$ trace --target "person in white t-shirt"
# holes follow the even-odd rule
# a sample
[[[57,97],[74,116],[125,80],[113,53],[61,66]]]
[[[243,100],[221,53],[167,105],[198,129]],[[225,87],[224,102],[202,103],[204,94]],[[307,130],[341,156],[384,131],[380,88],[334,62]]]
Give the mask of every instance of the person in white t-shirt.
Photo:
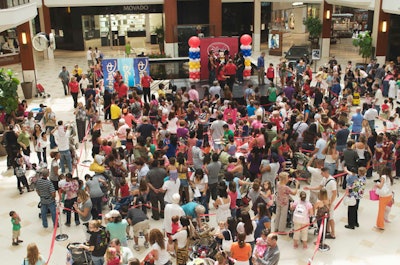
[[[170,255],[167,251],[163,233],[158,229],[156,228],[150,231],[149,237],[149,241],[151,245],[152,253],[152,255],[154,259],[154,265],[170,265],[172,264],[170,259],[171,259]]]
[[[311,173],[310,184],[312,186],[318,186],[321,182],[322,180],[321,169],[324,165],[324,161],[322,160],[316,160],[315,163],[315,167],[313,167],[311,166],[315,159],[315,156],[312,156],[307,165],[307,171]],[[310,193],[310,202],[313,204],[317,201],[318,197],[318,192],[313,190],[311,190]]]
[[[92,47],[89,47],[87,53],[86,57],[87,57],[88,66],[89,68],[94,65],[94,54],[92,50]]]

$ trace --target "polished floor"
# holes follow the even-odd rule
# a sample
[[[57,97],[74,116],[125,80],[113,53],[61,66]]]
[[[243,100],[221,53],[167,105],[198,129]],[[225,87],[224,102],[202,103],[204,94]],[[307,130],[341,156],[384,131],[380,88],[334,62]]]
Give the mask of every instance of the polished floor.
[[[335,213],[337,239],[333,240],[326,240],[331,249],[326,252],[317,252],[312,264],[319,265],[365,265],[386,264],[391,265],[399,264],[400,252],[399,238],[400,232],[400,203],[395,203],[390,214],[391,223],[386,225],[385,231],[378,231],[373,228],[377,216],[378,202],[369,200],[368,193],[373,184],[372,180],[368,180],[366,195],[360,203],[359,216],[360,229],[350,230],[343,228],[347,221],[347,210],[344,205],[340,205]],[[38,216],[39,210],[37,206],[39,198],[35,192],[20,194],[16,188],[16,179],[11,170],[7,170],[5,157],[0,157],[0,213],[0,224],[1,228],[0,233],[0,255],[6,259],[8,264],[21,264],[23,258],[26,254],[26,247],[28,243],[35,242],[44,258],[49,256],[52,234],[52,228],[44,229]],[[64,96],[62,86],[57,76],[63,65],[70,69],[77,63],[82,66],[86,66],[85,52],[73,52],[56,50],[54,60],[45,60],[40,53],[35,54],[38,80],[52,96],[46,99],[35,98],[28,101],[30,108],[36,107],[41,103],[50,106],[56,112],[57,118],[67,121],[73,120],[73,102],[71,96]],[[309,259],[313,256],[315,236],[310,232],[307,250],[300,249],[293,249],[291,239],[287,236],[279,236],[278,244],[281,252],[280,264],[287,265],[303,265],[308,263]],[[67,241],[55,242],[53,254],[48,265],[65,265],[67,244],[71,242],[82,242],[84,238],[81,227],[72,226],[67,228],[63,224],[56,234],[65,233],[70,237]],[[22,219],[21,239],[25,241],[18,246],[11,246],[11,223],[8,213],[12,210],[18,211]],[[340,49],[334,46],[331,51],[342,65],[349,59],[360,60],[355,50],[341,48],[345,47],[343,43]],[[103,49],[108,57],[123,56],[122,48],[118,50]],[[140,251],[133,251],[135,257],[142,258],[147,254],[142,246]],[[84,165],[78,167],[77,171],[80,178],[88,171]],[[18,73],[18,78],[22,77],[20,64],[9,66]],[[85,146],[81,146],[82,152],[81,161],[90,158],[90,154],[85,154]],[[103,135],[112,134],[111,124],[106,124]],[[278,62],[280,58],[267,56],[267,62]],[[162,227],[162,222],[150,221],[152,227]],[[394,189],[397,195],[400,191],[398,181],[395,182]],[[215,219],[212,215],[210,224],[216,225]],[[32,153],[31,159],[36,162],[36,155]],[[65,222],[64,215],[61,215],[61,225]],[[297,39],[293,37],[292,43],[296,43]],[[343,190],[339,188],[341,198]],[[252,57],[257,58],[257,52]],[[91,149],[88,143],[87,150]],[[133,241],[128,244],[132,247]],[[216,212],[212,208],[211,213]],[[291,43],[287,43],[287,48]],[[19,91],[20,96],[23,92]]]

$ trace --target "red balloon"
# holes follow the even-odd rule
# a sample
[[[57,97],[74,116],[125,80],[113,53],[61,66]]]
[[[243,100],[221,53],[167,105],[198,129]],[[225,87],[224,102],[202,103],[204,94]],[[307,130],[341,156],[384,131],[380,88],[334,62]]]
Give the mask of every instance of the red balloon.
[[[192,48],[196,48],[200,46],[200,39],[196,36],[192,36],[188,41],[189,46]]]
[[[250,45],[252,41],[252,37],[249,35],[247,34],[245,34],[241,36],[240,39],[240,43],[243,45]]]

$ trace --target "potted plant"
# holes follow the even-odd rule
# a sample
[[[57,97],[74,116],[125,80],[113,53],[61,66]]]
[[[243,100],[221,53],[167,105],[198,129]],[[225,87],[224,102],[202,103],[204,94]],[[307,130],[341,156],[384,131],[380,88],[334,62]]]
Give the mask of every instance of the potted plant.
[[[369,57],[370,58],[372,55],[372,37],[371,37],[369,32],[367,31],[364,33],[360,33],[356,39],[353,39],[353,42],[352,42],[354,46],[359,48],[359,55],[361,55],[364,60],[364,64],[366,64]]]
[[[163,26],[162,25],[155,28],[153,33],[156,35],[157,35],[157,41],[159,45],[160,53],[163,54],[165,53],[164,48],[164,38],[165,34]]]
[[[10,70],[4,70],[6,69],[2,68],[0,70],[0,106],[2,106],[7,114],[10,114],[18,109],[18,96],[17,92],[18,86],[20,82],[14,75],[13,71],[9,69]]]
[[[311,42],[313,50],[319,48],[319,39],[322,32],[322,23],[320,19],[316,17],[312,17],[310,16],[303,20],[303,24],[305,25],[307,30],[309,33],[309,39]]]

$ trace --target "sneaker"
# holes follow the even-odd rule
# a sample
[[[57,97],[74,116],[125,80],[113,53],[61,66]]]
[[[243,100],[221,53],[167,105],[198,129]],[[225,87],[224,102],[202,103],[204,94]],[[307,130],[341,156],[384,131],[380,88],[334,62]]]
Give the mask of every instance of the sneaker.
[[[383,220],[387,223],[391,223],[391,221],[387,219]]]
[[[71,225],[70,223],[65,223],[64,225],[68,227],[72,226]]]
[[[80,223],[78,220],[77,222],[75,222],[77,226],[81,224]]]
[[[21,189],[19,193],[20,195],[24,193],[23,189],[22,191]]]
[[[144,246],[146,249],[149,248],[149,243],[148,242],[144,242]]]
[[[20,243],[23,243],[23,240],[19,240],[16,242]]]
[[[384,230],[384,228],[379,228],[381,227],[374,226],[374,228],[380,230]]]
[[[347,225],[343,226],[348,229],[353,229],[354,231],[355,227],[353,226]]]
[[[332,234],[327,234],[325,238],[328,239],[335,239],[337,238],[331,235]]]
[[[13,246],[17,246],[20,245],[16,242],[13,242],[12,244]]]
[[[140,251],[140,249],[139,245],[134,245],[134,249],[137,251]]]

